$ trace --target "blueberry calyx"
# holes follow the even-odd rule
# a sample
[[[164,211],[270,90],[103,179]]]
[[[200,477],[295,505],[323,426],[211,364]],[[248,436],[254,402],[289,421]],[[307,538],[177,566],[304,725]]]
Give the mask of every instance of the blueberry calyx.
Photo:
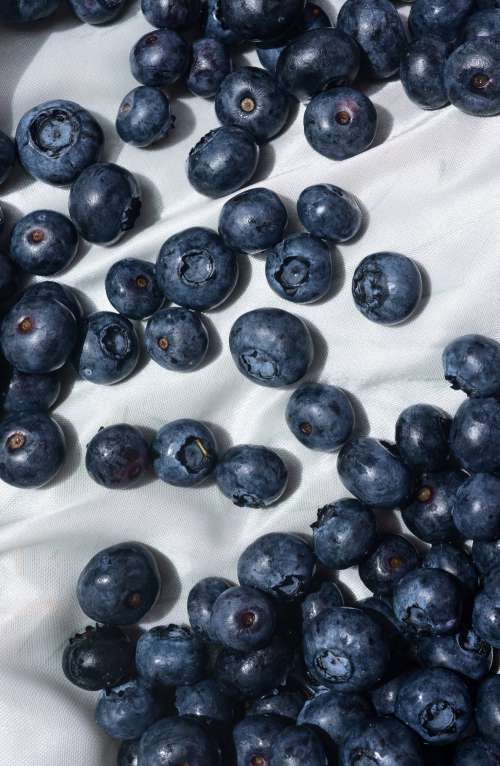
[[[50,157],[55,158],[59,157],[76,143],[80,133],[81,125],[77,116],[61,108],[52,108],[41,112],[30,124],[28,130],[31,143],[39,150]]]
[[[420,714],[420,721],[422,726],[430,737],[437,736],[445,732],[452,732],[456,731],[456,719],[460,713],[453,708],[446,700],[439,700],[428,704]]]
[[[315,655],[314,664],[322,676],[330,681],[339,682],[345,682],[351,678],[353,671],[351,662],[349,658],[343,655],[337,654],[331,650],[324,650]]]

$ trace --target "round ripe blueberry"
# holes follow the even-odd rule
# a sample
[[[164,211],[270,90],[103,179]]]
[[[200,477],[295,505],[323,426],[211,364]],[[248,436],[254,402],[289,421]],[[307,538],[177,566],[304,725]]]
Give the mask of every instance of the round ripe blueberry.
[[[286,720],[276,715],[249,714],[245,716],[234,728],[232,737],[238,766],[244,766],[257,764],[257,766],[269,766],[271,756],[276,738],[289,724]]]
[[[90,691],[95,691],[116,686],[129,678],[134,671],[135,645],[118,627],[96,625],[87,627],[83,633],[78,634],[70,639],[64,650],[62,662],[63,673],[70,682],[83,689]]]
[[[451,103],[465,113],[477,116],[493,116],[500,113],[500,60],[498,42],[491,38],[477,38],[462,45],[456,49],[447,60],[445,67],[445,83],[448,97]]]
[[[393,445],[368,437],[350,440],[340,451],[337,464],[338,472],[343,483],[348,490],[363,503],[370,506],[392,509],[406,505],[411,496],[412,488],[412,474],[400,459],[398,453]]]
[[[402,682],[408,675],[411,671],[406,671],[384,682],[373,689],[370,693],[370,698],[374,708],[378,716],[394,716],[397,695]]]
[[[339,747],[348,732],[359,726],[366,726],[373,714],[372,708],[368,700],[359,693],[345,693],[334,690],[330,690],[317,695],[305,702],[297,718],[297,724],[315,727],[326,733],[329,738]]]
[[[288,402],[286,410],[286,423],[294,435],[303,445],[312,449],[323,451],[333,451],[337,449],[351,437],[354,428],[355,416],[351,401],[342,389],[331,385],[316,383],[304,383],[293,393]]]
[[[238,445],[228,450],[222,457],[217,466],[216,473],[216,479],[219,490],[238,507],[261,508],[269,506],[276,502],[283,494],[287,486],[288,476],[287,467],[277,453],[263,446],[247,445]]]
[[[359,759],[359,755],[366,758],[366,763],[379,761],[390,766],[400,763],[409,766],[422,766],[423,762],[420,741],[414,732],[402,723],[392,718],[375,718],[368,722],[366,726],[359,727],[350,731],[340,746],[340,753],[339,766],[351,766]]]
[[[368,589],[375,593],[388,596],[404,575],[418,566],[419,562],[419,556],[414,546],[401,535],[389,534],[381,538],[375,548],[359,565],[359,576]]]
[[[60,4],[61,0],[31,0],[27,2],[24,0],[6,0],[2,4],[0,11],[0,19],[12,23],[29,23],[43,19],[51,15],[56,11]]]
[[[0,253],[0,301],[10,300],[17,291],[19,281],[17,272],[13,262],[8,256]],[[0,235],[2,226],[0,221]]]
[[[478,473],[467,479],[458,490],[453,508],[453,522],[465,539],[492,541],[500,538],[500,477],[484,473]]]
[[[139,675],[148,685],[176,686],[191,685],[201,680],[205,673],[206,659],[206,650],[204,644],[187,627],[174,625],[155,627],[141,635],[137,643],[136,656],[136,664]]]
[[[405,630],[417,635],[445,635],[455,633],[459,629],[462,612],[461,584],[458,580],[447,572],[437,569],[415,569],[404,576],[395,586],[393,597],[393,605],[395,616],[403,625]]]
[[[479,38],[500,37],[500,6],[495,8],[490,8],[472,13],[469,17],[465,25],[464,32],[464,41],[470,41]]]
[[[479,763],[483,766],[497,766],[498,762],[498,750],[492,742],[477,736],[473,736],[465,739],[457,743],[454,752],[454,757],[453,766],[474,766]]]
[[[301,601],[310,588],[315,570],[315,558],[310,546],[298,536],[285,533],[269,533],[258,538],[243,551],[238,560],[238,580],[243,585],[258,589],[283,602]]]
[[[442,360],[446,380],[450,383],[453,389],[464,391],[468,396],[480,398],[495,396],[500,390],[500,344],[493,339],[478,334],[463,336],[449,343],[444,350]]]
[[[474,541],[471,550],[472,558],[476,567],[482,576],[487,575],[489,571],[499,564],[500,566],[500,539],[493,541]]]
[[[304,763],[304,756],[307,757],[308,766],[326,766],[327,762],[326,750],[320,737],[312,728],[305,726],[290,726],[275,737],[272,743],[271,757],[269,762],[270,766],[279,766],[284,763],[290,766],[299,766]]]
[[[400,73],[402,84],[408,98],[420,108],[428,110],[438,109],[448,104],[448,97],[445,86],[444,75],[445,62],[449,51],[447,43],[435,37],[424,37],[417,39],[410,43],[402,57]]]
[[[450,436],[450,446],[453,454],[463,468],[470,472],[495,472],[500,470],[500,402],[492,397],[483,399],[467,399],[458,409],[453,420]]]
[[[128,740],[121,743],[117,757],[117,766],[139,766],[138,756],[140,740],[136,739],[134,740]]]
[[[145,319],[161,308],[164,301],[163,295],[157,283],[155,266],[143,260],[132,258],[125,258],[116,262],[109,270],[106,276],[105,287],[108,299],[114,308],[121,314],[131,319]]]
[[[141,84],[156,87],[171,85],[184,76],[188,68],[190,55],[189,46],[177,32],[169,29],[157,29],[147,33],[140,38],[130,52],[130,65],[132,74]]]
[[[329,245],[322,240],[307,233],[300,233],[288,236],[280,243],[268,251],[266,259],[266,276],[269,286],[281,297],[294,303],[312,303],[324,297],[331,288],[333,267]]]
[[[250,311],[240,316],[232,326],[229,339],[230,350],[236,365],[241,373],[255,383],[269,387],[278,387],[294,384],[305,375],[313,361],[314,351],[313,341],[306,324],[299,318],[281,309],[266,308]]]
[[[304,114],[304,128],[306,139],[315,151],[330,159],[343,160],[359,154],[369,148],[375,137],[377,126],[377,112],[369,98],[360,92],[348,87],[339,87],[316,95],[308,105]]]
[[[87,471],[93,480],[102,486],[111,489],[124,489],[134,485],[143,477],[150,465],[150,454],[149,447],[142,433],[138,428],[125,424],[120,424],[105,428],[101,428],[87,445],[85,462]]]
[[[381,324],[390,325],[398,324],[409,318],[415,311],[421,299],[423,286],[421,273],[414,261],[403,255],[390,252],[381,252],[370,255],[363,259],[356,269],[352,280],[352,292],[355,304],[358,309],[367,319]]]
[[[198,310],[205,310],[217,307],[229,297],[234,289],[238,280],[239,268],[236,254],[226,246],[221,238],[214,232],[206,228],[192,227],[172,236],[165,241],[158,256],[156,267],[157,282],[167,299],[183,307]]]
[[[234,192],[249,183],[256,170],[259,158],[259,147],[250,133],[244,129],[234,126],[226,126],[213,130],[203,136],[197,144],[190,150],[187,166],[188,177],[191,184],[200,194],[215,198],[225,196]]]
[[[154,722],[159,716],[160,712],[150,687],[139,680],[133,680],[111,689],[107,689],[100,694],[96,708],[96,722],[109,736],[115,739],[126,740],[139,738]]]
[[[218,597],[226,590],[231,587],[227,581],[218,577],[207,577],[197,582],[189,592],[187,602],[187,610],[190,624],[195,634],[204,640],[212,640],[210,629],[210,623],[213,606]]]
[[[71,187],[69,199],[69,210],[70,216],[81,236],[89,242],[105,245],[115,244],[125,233],[133,228],[141,210],[141,194],[139,185],[135,177],[127,169],[112,163],[97,163],[85,169]]]
[[[51,409],[59,397],[61,386],[59,372],[33,374],[27,373],[22,373],[12,369],[8,384],[3,394],[3,410],[8,413],[46,411]]]
[[[219,7],[219,17],[224,27],[228,28],[238,35],[241,40],[257,42],[276,39],[284,35],[299,22],[305,6],[305,0],[254,0],[250,2],[238,3],[233,0],[220,0]]]
[[[243,128],[250,132],[258,143],[263,143],[271,139],[282,130],[287,120],[289,112],[289,101],[287,95],[278,85],[275,79],[263,69],[254,67],[243,67],[225,77],[218,90],[215,101],[215,108],[218,119],[223,125]]]
[[[298,214],[301,222],[305,229],[315,236],[337,242],[347,242],[359,233],[363,220],[363,215],[358,201],[353,195],[336,186],[329,184],[319,184],[305,188],[302,192],[297,203]]]
[[[307,670],[312,677],[325,686],[344,692],[360,691],[369,688],[382,678],[388,666],[390,656],[389,647],[381,627],[370,615],[360,609],[347,607],[334,607],[319,614],[315,619],[304,626],[304,659]]]
[[[10,242],[10,257],[21,269],[31,274],[46,276],[55,274],[68,267],[72,262],[77,254],[79,242],[78,234],[74,225],[67,217],[57,212],[49,210],[39,210],[25,216],[16,223],[12,232]]]
[[[44,280],[31,285],[22,293],[22,298],[30,298],[53,299],[64,305],[73,315],[78,324],[83,316],[83,311],[79,301],[73,289],[58,282],[48,280]]]
[[[98,384],[110,385],[122,381],[132,373],[137,365],[140,353],[140,347],[138,335],[132,323],[124,317],[113,312],[100,311],[92,314],[85,319],[79,346],[75,354],[73,363],[80,376],[90,382]]]
[[[214,671],[214,677],[220,689],[229,696],[240,699],[256,698],[270,692],[284,684],[291,669],[294,657],[294,649],[289,640],[275,635],[269,645],[263,648],[244,653],[228,649],[222,649],[219,653],[215,662]]]
[[[294,721],[296,720],[304,704],[305,697],[302,692],[289,689],[285,688],[277,690],[254,701],[247,710],[247,717],[258,715],[269,716],[274,715]]]
[[[56,186],[64,186],[72,184],[84,169],[98,160],[104,139],[101,127],[89,112],[76,103],[63,100],[53,100],[41,104],[28,111],[20,120],[16,133],[16,142],[19,159],[26,172],[35,178]]]
[[[231,71],[231,60],[229,52],[224,43],[211,37],[205,37],[193,42],[191,61],[186,81],[187,88],[195,95],[205,98],[211,98],[216,94],[223,80]]]
[[[451,419],[449,415],[439,408],[424,404],[416,404],[405,409],[400,415],[396,424],[396,443],[402,459],[413,469],[420,472],[426,471],[430,472],[437,471],[445,467],[448,461],[449,453],[449,434],[451,426]]]
[[[421,637],[414,644],[415,659],[422,665],[429,667],[442,667],[455,671],[468,678],[479,680],[489,673],[493,660],[493,651],[491,646],[480,638],[472,629],[463,628],[459,633],[451,636]]]
[[[276,75],[281,88],[301,101],[307,102],[315,95],[328,89],[351,84],[356,78],[359,68],[359,50],[352,38],[340,30],[329,27],[304,32],[287,45],[279,57],[276,68]]]
[[[236,251],[251,253],[260,252],[272,247],[282,241],[288,222],[288,215],[285,207],[277,194],[267,188],[254,188],[240,193],[226,202],[222,208],[219,220],[219,233],[228,247]]]
[[[239,35],[221,24],[219,17],[219,13],[218,0],[207,0],[205,11],[206,16],[204,26],[204,32],[205,36],[215,39],[228,46],[240,44],[242,41]]]
[[[421,476],[412,501],[402,512],[403,521],[413,534],[422,540],[429,543],[440,543],[460,539],[460,534],[453,521],[452,512],[457,491],[467,478],[466,474],[461,471],[454,470],[425,474]]]
[[[79,577],[77,587],[77,598],[82,611],[93,620],[110,625],[130,625],[139,622],[155,603],[160,591],[160,573],[154,556],[147,547],[139,543],[130,542],[118,544],[102,550],[95,554],[82,571]]]
[[[402,682],[397,698],[395,712],[396,716],[411,728],[426,742],[441,745],[451,743],[460,739],[466,730],[472,718],[472,704],[466,683],[459,675],[450,670],[442,668],[429,668],[416,671]]]
[[[141,0],[141,10],[148,22],[155,27],[173,29],[186,29],[193,25],[198,21],[201,14],[201,4],[200,0]]]
[[[192,685],[178,686],[175,693],[175,706],[180,716],[200,717],[212,721],[219,721],[225,723],[231,723],[234,716],[233,702],[220,691],[215,681],[209,679],[200,681]]]
[[[5,418],[0,424],[0,479],[13,486],[21,488],[37,488],[46,484],[54,478],[63,465],[66,455],[66,450],[64,434],[57,422],[43,412],[16,412]]]
[[[480,734],[500,747],[500,677],[496,675],[483,681],[479,687],[476,702],[476,706],[475,711],[477,724]]]
[[[495,600],[489,596],[486,592],[481,592],[475,596],[472,615],[472,623],[474,630],[482,639],[490,644],[496,649],[500,649],[500,599]],[[494,573],[498,578],[498,570]]]
[[[170,130],[174,126],[175,118],[171,115],[169,99],[159,88],[146,86],[139,86],[128,93],[121,102],[116,119],[116,129],[118,134],[123,141],[138,147],[146,147],[157,142],[166,137]]]
[[[457,578],[462,584],[464,588],[472,594],[477,590],[478,584],[478,573],[469,554],[464,549],[448,543],[440,543],[432,546],[425,555],[422,561],[422,567],[426,568],[439,569],[447,572]]]
[[[214,471],[217,461],[217,446],[212,432],[202,423],[187,419],[180,419],[165,425],[157,434],[152,446],[153,460],[153,467],[156,475],[163,481],[174,486],[189,487],[198,485]]]
[[[191,766],[218,766],[220,757],[218,748],[209,731],[200,723],[188,718],[169,717],[162,719],[149,728],[142,738],[139,747],[139,766],[176,766],[181,763]]]
[[[411,9],[408,21],[410,33],[414,39],[425,37],[429,35],[434,36],[451,43],[458,39],[461,35],[462,29],[474,5],[474,0],[427,0],[416,0]]]
[[[16,157],[16,148],[14,143],[9,136],[2,131],[0,131],[0,184],[4,183],[8,177],[14,165]]]
[[[213,605],[210,625],[210,632],[216,642],[228,648],[240,651],[249,651],[255,648],[261,648],[269,643],[275,631],[277,618],[275,608],[268,596],[252,588],[236,586],[224,591],[217,599]]]
[[[207,330],[199,314],[191,310],[177,307],[159,310],[149,319],[145,333],[145,347],[152,359],[166,369],[178,371],[189,371],[199,366],[205,357],[208,349],[209,339]]]
[[[338,570],[346,569],[360,563],[374,548],[377,541],[375,516],[372,511],[361,504],[358,500],[346,498],[325,506],[318,510],[318,519],[312,526],[314,551],[320,562],[331,569]]]
[[[64,365],[75,346],[78,336],[78,327],[75,318],[68,308],[56,300],[33,297],[24,295],[10,310],[4,317],[0,332],[0,342],[3,354],[9,363],[19,371],[27,373],[46,373],[58,369]]]
[[[125,6],[126,0],[69,0],[70,5],[76,16],[83,22],[94,25],[104,24],[115,20],[120,14]]]

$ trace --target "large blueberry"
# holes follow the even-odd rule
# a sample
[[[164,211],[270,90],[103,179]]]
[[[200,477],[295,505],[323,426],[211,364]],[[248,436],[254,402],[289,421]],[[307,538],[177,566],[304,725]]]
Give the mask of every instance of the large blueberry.
[[[318,510],[318,520],[312,525],[314,550],[319,561],[329,568],[336,570],[346,569],[361,562],[372,551],[376,544],[376,524],[373,512],[355,499],[346,498],[325,506]]]
[[[263,648],[253,650],[249,652],[238,652],[228,649],[222,649],[217,656],[214,667],[214,677],[222,691],[232,697],[242,699],[255,698],[268,693],[281,686],[285,683],[293,663],[295,650],[289,639],[275,635],[270,644]]]
[[[220,758],[217,745],[206,727],[194,720],[182,717],[170,717],[162,719],[150,727],[142,736],[139,747],[139,766],[177,766],[181,764],[192,766],[219,766]]]
[[[444,571],[430,568],[431,569],[415,569],[404,576],[395,586],[393,597],[393,605],[395,616],[403,624],[404,629],[417,635],[445,635],[455,633],[459,629],[462,613],[462,605],[461,584],[455,577]]]
[[[150,685],[174,686],[191,685],[201,680],[205,674],[206,658],[206,648],[200,639],[187,627],[175,625],[155,627],[141,635],[137,643],[136,656],[136,664],[137,670],[142,679]]]
[[[105,287],[108,299],[114,308],[121,314],[131,319],[143,319],[150,316],[161,307],[164,301],[164,297],[157,283],[155,265],[143,260],[134,258],[125,258],[113,263],[106,276]]]
[[[369,98],[359,91],[346,87],[338,87],[315,96],[307,106],[304,116],[304,128],[306,139],[315,151],[330,159],[343,160],[359,154],[369,148],[375,137],[377,126],[377,111]]]
[[[422,561],[423,568],[441,569],[451,574],[461,582],[464,588],[471,594],[477,590],[478,584],[478,573],[468,552],[461,547],[447,543],[440,543],[432,546],[426,553]]]
[[[387,534],[381,538],[375,548],[359,565],[359,575],[364,584],[374,593],[388,596],[404,575],[418,566],[419,556],[414,546],[404,537],[394,534]]]
[[[226,126],[212,130],[201,138],[191,150],[188,157],[187,169],[189,181],[198,192],[207,196],[217,198],[233,193],[250,181],[256,170],[259,158],[259,147],[251,134],[245,129],[235,126]]]
[[[498,747],[500,747],[500,676],[495,675],[483,681],[479,687],[476,702],[475,714],[478,728],[481,735],[487,739],[492,741]]]
[[[161,28],[165,27],[171,29],[185,29],[195,24],[199,19],[201,12],[201,4],[200,0],[141,0],[141,10],[147,20],[152,26]]]
[[[0,19],[13,23],[29,23],[46,18],[54,13],[60,5],[61,0],[4,0],[0,9]]]
[[[269,643],[274,633],[277,620],[276,610],[269,597],[253,588],[235,586],[224,591],[217,599],[213,605],[210,625],[210,632],[216,642],[226,647],[239,651],[249,651],[253,649],[262,647]]]
[[[500,113],[500,42],[492,38],[477,38],[463,44],[454,51],[447,60],[445,68],[445,83],[448,97],[453,105],[468,114],[479,116],[493,116]]]
[[[167,29],[157,29],[146,33],[140,38],[130,52],[130,65],[133,77],[141,83],[148,86],[164,86],[171,85],[184,75],[188,69],[190,52],[188,44],[177,32]]]
[[[423,109],[438,109],[449,103],[444,80],[444,69],[448,51],[448,44],[439,38],[428,36],[415,40],[409,44],[401,60],[400,76],[403,87],[409,99]]]
[[[415,643],[413,649],[416,658],[421,665],[432,667],[441,667],[453,670],[468,678],[479,680],[489,673],[493,660],[493,651],[491,646],[477,635],[473,629],[463,628],[459,633],[449,636],[421,637]]]
[[[500,539],[493,541],[474,541],[471,551],[472,556],[475,566],[483,576],[496,566],[500,566]]]
[[[0,479],[13,486],[21,488],[35,488],[45,485],[55,477],[64,463],[66,451],[64,434],[57,422],[43,412],[15,412],[0,422]]]
[[[219,0],[207,0],[204,10],[205,14],[204,33],[206,37],[212,38],[217,40],[228,46],[233,45],[237,45],[242,42],[241,38],[239,34],[222,25],[219,15]]]
[[[68,267],[76,256],[78,249],[78,234],[74,225],[67,217],[57,212],[49,210],[38,210],[23,217],[15,225],[11,235],[10,244],[10,257],[21,269],[32,274],[46,276],[55,274]]]
[[[2,405],[5,411],[11,413],[25,411],[45,411],[51,409],[59,397],[61,386],[60,376],[58,372],[32,374],[28,373],[22,373],[12,369],[8,382],[3,393]]]
[[[121,102],[116,119],[116,130],[123,141],[138,147],[146,147],[163,139],[174,125],[175,119],[171,114],[169,98],[158,88],[147,86],[139,86],[128,93]]]
[[[340,10],[337,21],[338,27],[353,38],[361,48],[362,54],[362,62],[369,75],[375,79],[385,79],[392,76],[398,71],[402,55],[406,47],[406,36],[402,22],[394,5],[388,0],[347,0]]]
[[[495,472],[500,470],[500,402],[494,398],[487,398],[483,399],[470,399],[462,403],[457,411],[453,420],[450,436],[450,444],[452,452],[462,467],[471,472]]]
[[[316,383],[304,383],[293,393],[288,402],[286,410],[286,420],[288,426],[296,438],[307,447],[318,450],[327,451],[335,451],[352,436],[355,422],[355,414],[351,401],[342,389],[332,385]]]
[[[160,310],[153,315],[148,322],[145,333],[145,347],[152,359],[166,369],[181,371],[189,371],[199,366],[205,357],[208,349],[209,339],[208,332],[199,314],[189,309],[174,307]]]
[[[160,591],[160,573],[154,556],[147,547],[139,543],[129,542],[115,545],[100,551],[93,556],[83,569],[79,577],[77,587],[77,596],[81,609],[88,617],[104,624],[119,625],[130,625],[139,621],[152,607],[156,601]]]
[[[313,728],[306,726],[290,726],[277,735],[273,741],[269,766],[301,766],[306,763],[310,766],[327,766],[328,761],[325,748],[319,735]]]
[[[110,737],[122,740],[138,739],[154,722],[159,716],[160,712],[152,691],[149,686],[138,680],[133,680],[111,689],[107,689],[100,694],[96,708],[96,722]]]
[[[297,204],[298,215],[304,227],[314,236],[337,242],[345,242],[356,236],[360,230],[363,220],[362,210],[356,198],[348,192],[336,186],[329,184],[319,184],[305,188],[300,195]]]
[[[500,6],[497,7],[478,11],[472,14],[468,19],[464,29],[464,37],[465,41],[473,40],[477,38],[489,37],[500,38]]]
[[[80,303],[73,289],[58,282],[48,280],[44,280],[30,285],[23,293],[21,298],[38,298],[46,300],[53,299],[64,305],[73,315],[78,324],[83,316],[83,311]]]
[[[297,303],[311,303],[323,298],[331,288],[333,267],[329,245],[323,240],[306,233],[300,233],[288,236],[280,243],[268,251],[266,259],[266,277],[269,285],[281,298]]]
[[[119,382],[129,376],[134,370],[138,362],[140,351],[139,339],[133,324],[126,318],[113,312],[100,311],[89,315],[85,320],[79,345],[75,354],[73,364],[81,377],[93,383],[109,385]]]
[[[70,682],[81,688],[91,691],[95,691],[116,686],[129,678],[134,670],[135,645],[119,628],[111,626],[98,626],[88,626],[83,633],[77,634],[70,639],[64,650],[62,662],[63,672]]]
[[[449,452],[449,435],[451,424],[451,419],[449,415],[439,408],[425,404],[416,404],[405,409],[398,418],[396,425],[396,443],[401,456],[406,463],[413,469],[421,472],[426,471],[432,472],[444,468],[448,462]]]
[[[303,320],[281,309],[266,308],[250,311],[240,316],[232,326],[229,339],[230,350],[235,363],[242,374],[254,382],[264,386],[277,387],[293,384],[304,376],[312,363],[314,352],[313,342],[309,331]]]
[[[279,690],[275,690],[271,693],[259,698],[252,703],[248,709],[248,715],[275,715],[295,721],[304,703],[305,698],[304,693],[285,687]]]
[[[159,430],[152,445],[153,461],[153,467],[156,474],[162,481],[175,486],[191,487],[200,483],[214,471],[217,461],[217,449],[214,436],[207,426],[197,421],[188,419],[180,419],[169,423]]]
[[[255,764],[263,766],[269,766],[271,755],[274,749],[274,742],[278,734],[282,732],[289,724],[286,720],[276,715],[257,715],[246,715],[233,729],[233,739],[236,758],[236,766],[251,766]]]
[[[232,721],[234,713],[232,700],[222,693],[213,679],[206,679],[191,685],[178,686],[175,695],[175,706],[180,716],[194,716],[206,719],[228,723]]]
[[[221,492],[239,507],[260,508],[269,506],[276,502],[282,495],[286,489],[288,478],[288,471],[286,465],[277,453],[263,446],[253,445],[238,445],[227,450],[221,458],[216,469],[216,481]]]
[[[94,25],[104,24],[112,21],[117,18],[124,8],[127,0],[69,0],[70,5],[76,16],[82,21]]]
[[[187,602],[187,610],[190,624],[194,632],[200,637],[205,640],[211,639],[210,628],[210,623],[213,606],[219,595],[232,586],[225,580],[218,577],[207,577],[197,582],[189,592]]]
[[[496,748],[493,743],[478,736],[473,736],[465,739],[457,743],[454,753],[454,758],[452,766],[476,766],[476,764],[481,764],[481,766],[498,766],[500,749]]]
[[[87,471],[94,481],[102,486],[112,489],[122,489],[130,487],[139,481],[146,473],[150,465],[150,452],[148,444],[140,430],[133,426],[126,424],[119,424],[105,428],[101,428],[87,445],[85,463]]]
[[[328,580],[322,583],[318,590],[313,591],[306,596],[302,602],[301,606],[302,620],[304,624],[310,620],[314,619],[318,614],[326,609],[337,606],[344,606],[344,597],[338,585],[334,581]]]
[[[467,478],[466,474],[461,471],[454,470],[421,475],[413,500],[402,512],[403,520],[413,534],[425,542],[434,543],[445,542],[458,539],[460,535],[453,521],[452,513],[457,491]]]
[[[100,126],[92,115],[77,103],[64,100],[51,100],[43,103],[29,110],[21,119],[16,131],[16,143],[20,161],[26,171],[35,178],[57,186],[64,186],[72,184],[84,169],[98,160],[103,142],[103,134]]]
[[[453,510],[453,521],[465,539],[492,541],[500,538],[500,478],[486,473],[479,473],[468,478],[457,492]]]
[[[211,98],[215,95],[224,79],[231,71],[231,60],[229,52],[224,43],[211,37],[205,37],[193,42],[191,59],[186,81],[187,88],[195,95],[205,98]]]
[[[240,39],[254,41],[263,41],[276,39],[284,35],[298,23],[305,5],[305,0],[219,0],[219,17],[223,26],[233,31]]]
[[[423,287],[421,272],[413,260],[401,254],[390,252],[378,252],[364,258],[355,270],[352,283],[352,292],[355,304],[359,311],[367,318],[380,324],[391,325],[403,322],[413,314],[421,300]]]
[[[449,343],[444,350],[442,359],[445,377],[454,389],[464,391],[468,396],[481,398],[495,396],[500,390],[500,345],[496,340],[477,334],[473,334],[460,337]]]
[[[422,38],[431,35],[452,43],[460,37],[463,26],[474,6],[474,0],[416,0],[412,6],[409,17],[409,29],[413,39]]]
[[[371,766],[371,763],[379,763],[384,766],[424,766],[420,742],[417,736],[404,724],[392,718],[375,718],[366,725],[355,728],[349,732],[340,747],[339,766],[366,766]]]
[[[366,726],[372,716],[372,708],[368,700],[360,694],[354,693],[343,693],[332,689],[319,694],[306,702],[302,708],[297,719],[297,723],[313,726],[325,732],[335,744],[340,745],[347,733],[359,726]]]
[[[222,208],[219,219],[219,232],[227,246],[234,250],[249,253],[260,252],[276,245],[283,239],[288,222],[288,215],[285,207],[277,194],[267,188],[253,188],[239,194],[227,201]]]
[[[16,157],[16,146],[9,136],[0,130],[0,184],[4,183],[12,170]]]

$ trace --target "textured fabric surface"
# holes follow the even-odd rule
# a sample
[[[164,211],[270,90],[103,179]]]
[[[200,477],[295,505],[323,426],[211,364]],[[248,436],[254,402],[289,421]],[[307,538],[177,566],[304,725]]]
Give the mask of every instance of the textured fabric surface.
[[[498,151],[499,119],[474,119],[452,108],[425,114],[407,100],[398,81],[370,88],[381,122],[376,145],[365,154],[339,164],[317,155],[306,143],[302,128],[303,107],[297,107],[288,129],[264,149],[255,183],[279,192],[289,209],[292,230],[298,226],[294,204],[304,186],[329,181],[357,194],[366,209],[367,229],[355,242],[334,251],[335,283],[331,295],[318,305],[295,307],[280,300],[267,286],[261,257],[241,257],[241,281],[232,299],[209,315],[212,350],[203,368],[187,375],[169,372],[149,361],[124,383],[107,388],[80,381],[67,388],[55,415],[66,431],[69,449],[67,465],[57,480],[39,491],[19,491],[4,484],[0,488],[0,702],[1,762],[13,766],[106,766],[114,763],[116,745],[98,732],[93,722],[94,695],[70,687],[59,668],[66,637],[87,623],[74,597],[77,576],[88,559],[100,548],[128,539],[142,540],[160,552],[165,582],[161,601],[147,619],[147,624],[186,620],[186,595],[196,579],[214,574],[235,578],[237,557],[252,539],[273,529],[307,532],[318,507],[345,494],[337,476],[335,456],[308,451],[295,440],[285,425],[284,412],[290,391],[259,388],[238,374],[227,349],[230,325],[244,311],[265,305],[290,309],[311,323],[316,343],[316,360],[309,377],[343,386],[358,399],[361,431],[392,439],[398,412],[411,403],[425,401],[454,412],[464,397],[451,391],[443,379],[440,358],[443,346],[456,335],[476,331],[500,338],[499,262],[500,242]],[[136,84],[128,69],[129,48],[149,28],[134,1],[117,24],[99,29],[80,24],[67,13],[31,29],[0,30],[0,127],[11,134],[24,111],[46,99],[65,98],[80,102],[97,116],[106,131],[105,159],[121,163],[137,175],[143,187],[144,207],[139,227],[114,248],[83,246],[78,262],[59,279],[80,291],[87,309],[109,309],[103,282],[110,265],[126,255],[154,260],[164,239],[190,225],[215,227],[223,201],[206,200],[190,188],[184,171],[189,148],[217,123],[212,102],[189,96],[179,88],[171,89],[177,128],[157,149],[141,150],[121,144],[114,131],[114,118],[122,97]],[[282,502],[267,511],[238,510],[211,484],[192,490],[174,489],[155,480],[129,492],[108,492],[91,481],[83,465],[85,445],[101,426],[127,421],[153,431],[177,417],[195,417],[213,425],[222,449],[232,443],[260,443],[279,450],[291,469],[290,488]],[[426,298],[418,315],[403,326],[388,329],[368,322],[354,307],[349,284],[355,267],[366,254],[390,249],[414,257],[426,274]],[[68,192],[38,183],[19,172],[0,190],[0,200],[10,220],[44,206],[66,213]],[[355,572],[341,577],[357,596],[366,593]],[[254,50],[236,55],[236,63],[257,63]],[[397,521],[386,515],[383,524],[397,529]]]

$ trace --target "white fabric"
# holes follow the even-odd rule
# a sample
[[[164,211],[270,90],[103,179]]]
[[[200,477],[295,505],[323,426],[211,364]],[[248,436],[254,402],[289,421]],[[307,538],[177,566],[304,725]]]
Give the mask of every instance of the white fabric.
[[[209,315],[214,353],[205,367],[188,375],[169,372],[149,361],[128,381],[109,388],[76,381],[55,412],[68,437],[68,460],[60,477],[44,490],[20,491],[3,484],[0,488],[0,763],[10,766],[110,766],[117,748],[93,724],[94,695],[74,689],[60,671],[61,653],[67,637],[87,623],[75,599],[75,584],[82,567],[98,549],[128,539],[140,540],[160,550],[166,579],[161,602],[148,617],[147,624],[186,620],[185,596],[195,581],[210,574],[235,578],[237,555],[258,535],[274,530],[307,532],[318,507],[343,495],[333,456],[308,451],[292,437],[283,420],[289,391],[259,388],[238,374],[228,352],[228,333],[233,322],[243,311],[260,306],[277,306],[297,312],[317,329],[317,359],[309,377],[341,385],[354,394],[364,407],[363,426],[376,436],[391,438],[398,412],[411,403],[425,401],[454,412],[464,396],[449,389],[442,376],[440,357],[443,346],[456,335],[476,331],[499,338],[500,178],[498,172],[499,119],[475,119],[450,108],[428,114],[409,103],[398,81],[371,88],[382,126],[375,146],[365,154],[339,164],[317,155],[306,143],[302,127],[302,106],[287,131],[265,148],[255,182],[279,192],[289,209],[292,231],[297,225],[295,202],[302,188],[316,182],[332,182],[357,194],[367,211],[368,230],[353,244],[340,247],[335,254],[336,285],[329,299],[314,306],[297,306],[281,301],[267,286],[262,258],[241,257],[241,281],[232,300]],[[136,85],[128,69],[129,48],[149,28],[135,1],[119,23],[99,29],[77,23],[69,14],[62,14],[57,23],[0,32],[0,128],[12,134],[21,115],[35,104],[57,97],[75,100],[96,113],[106,133],[105,158],[122,164],[138,175],[143,187],[144,207],[140,225],[117,246],[107,249],[83,246],[81,259],[60,279],[85,295],[87,308],[110,309],[104,290],[104,276],[113,262],[128,255],[154,260],[161,244],[170,235],[194,224],[216,228],[222,200],[207,200],[191,190],[184,171],[188,151],[201,135],[217,125],[213,104],[172,88],[177,127],[173,136],[157,148],[142,150],[123,145],[114,133],[114,115],[123,96]],[[85,445],[101,426],[125,421],[153,430],[178,417],[194,417],[213,424],[222,448],[231,443],[261,443],[276,449],[287,459],[291,474],[290,490],[279,505],[267,511],[238,510],[211,484],[195,490],[178,490],[156,481],[129,492],[109,492],[92,482],[84,468]],[[354,306],[349,286],[354,268],[365,254],[390,249],[412,256],[426,270],[429,295],[421,312],[405,326],[387,329],[363,319]],[[43,206],[67,212],[67,191],[55,189],[19,173],[0,190],[0,198],[11,223],[21,215]],[[366,593],[355,572],[343,578],[357,595]],[[254,51],[237,55],[237,62],[257,63]]]

